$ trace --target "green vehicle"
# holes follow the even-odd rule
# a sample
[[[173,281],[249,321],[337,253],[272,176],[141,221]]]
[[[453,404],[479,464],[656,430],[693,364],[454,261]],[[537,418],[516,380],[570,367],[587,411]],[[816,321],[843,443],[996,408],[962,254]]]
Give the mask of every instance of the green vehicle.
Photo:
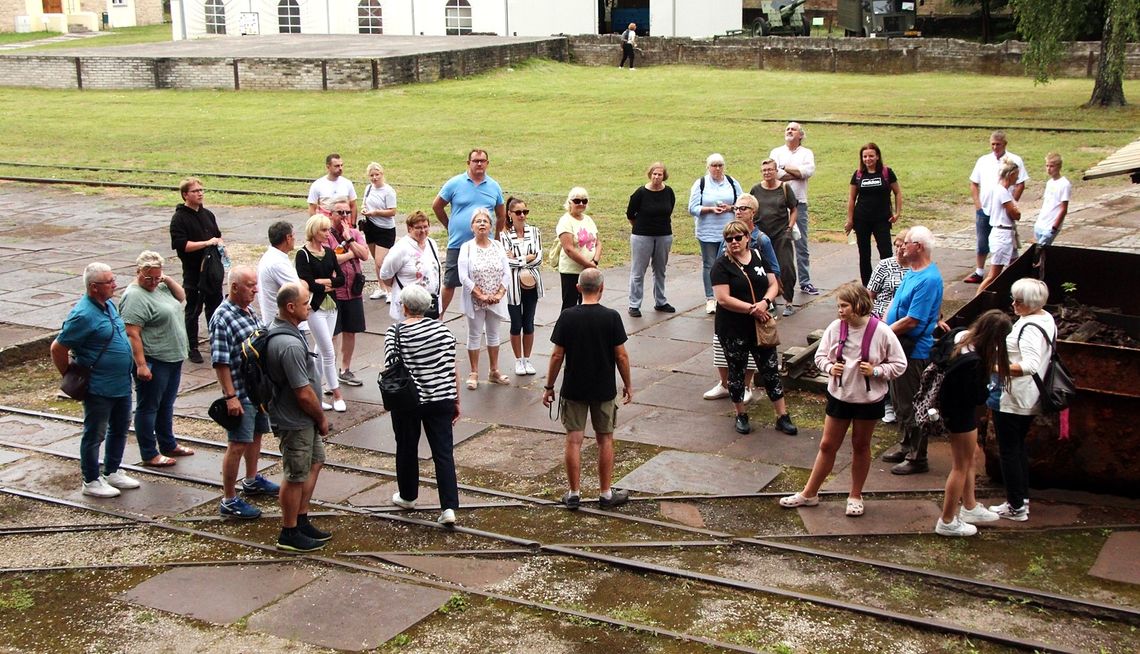
[[[923,5],[925,0],[837,0],[838,25],[843,28],[846,36],[869,37],[919,37],[922,33],[915,28],[917,7]]]
[[[803,6],[807,0],[765,0],[761,6],[762,15],[752,22],[752,36],[810,36],[810,20],[804,15]]]

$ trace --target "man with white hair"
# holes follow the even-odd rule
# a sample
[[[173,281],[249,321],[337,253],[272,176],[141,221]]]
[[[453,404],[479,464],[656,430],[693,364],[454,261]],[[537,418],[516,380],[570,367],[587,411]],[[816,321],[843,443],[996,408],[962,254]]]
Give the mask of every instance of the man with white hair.
[[[891,382],[890,390],[903,436],[899,449],[884,455],[882,461],[897,464],[890,470],[894,474],[904,475],[927,472],[929,468],[927,457],[927,439],[915,422],[913,400],[919,385],[921,374],[928,364],[933,341],[933,333],[938,324],[943,294],[943,279],[939,269],[932,259],[934,239],[929,229],[923,226],[912,227],[903,243],[910,270],[899,285],[885,319],[900,341],[907,356],[907,370]]]
[[[816,168],[813,151],[801,145],[807,134],[798,122],[789,122],[784,131],[785,145],[777,147],[770,152],[769,157],[777,163],[777,177],[780,181],[787,182],[796,196],[797,203],[795,244],[798,279],[801,291],[810,295],[819,295],[819,291],[810,281],[810,256],[808,242],[808,180],[814,175]]]

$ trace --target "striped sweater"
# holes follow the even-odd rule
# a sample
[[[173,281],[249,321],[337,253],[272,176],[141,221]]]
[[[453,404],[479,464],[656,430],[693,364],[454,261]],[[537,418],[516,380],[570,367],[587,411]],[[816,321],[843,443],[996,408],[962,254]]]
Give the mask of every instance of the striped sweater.
[[[421,403],[457,399],[458,393],[456,383],[456,339],[441,321],[426,318],[411,324],[397,323],[402,325],[400,333],[400,353],[406,366],[416,382]],[[395,340],[396,324],[388,328],[385,338],[385,366],[391,365],[395,356]]]

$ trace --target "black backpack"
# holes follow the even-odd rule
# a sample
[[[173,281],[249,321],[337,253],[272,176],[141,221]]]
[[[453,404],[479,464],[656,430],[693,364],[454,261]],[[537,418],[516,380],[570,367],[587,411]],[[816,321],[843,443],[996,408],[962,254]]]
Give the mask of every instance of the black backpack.
[[[737,190],[737,183],[730,175],[724,174],[729,183],[733,191],[733,204],[734,206],[738,197]],[[699,181],[700,203],[703,204],[703,194],[706,182],[706,177],[702,176]]]
[[[270,329],[259,328],[252,332],[249,337],[242,342],[241,349],[242,360],[237,370],[243,382],[246,394],[252,404],[267,413],[276,393],[276,386],[270,376],[267,366],[267,348],[272,337],[284,334],[296,336],[293,331],[285,327],[278,327]]]
[[[938,338],[932,347],[927,367],[922,371],[918,388],[913,399],[914,419],[917,426],[927,437],[943,435],[947,432],[941,412],[941,389],[947,374],[958,367],[975,361],[979,356],[972,352],[962,354],[951,362],[956,336],[967,328],[959,327]]]

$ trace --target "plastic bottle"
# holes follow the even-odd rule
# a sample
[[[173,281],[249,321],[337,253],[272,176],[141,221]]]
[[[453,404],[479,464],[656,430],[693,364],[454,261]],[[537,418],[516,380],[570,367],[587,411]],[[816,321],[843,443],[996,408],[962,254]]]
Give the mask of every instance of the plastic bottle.
[[[231,261],[226,252],[225,245],[218,245],[218,249],[219,253],[224,269],[228,271],[231,266]]]

